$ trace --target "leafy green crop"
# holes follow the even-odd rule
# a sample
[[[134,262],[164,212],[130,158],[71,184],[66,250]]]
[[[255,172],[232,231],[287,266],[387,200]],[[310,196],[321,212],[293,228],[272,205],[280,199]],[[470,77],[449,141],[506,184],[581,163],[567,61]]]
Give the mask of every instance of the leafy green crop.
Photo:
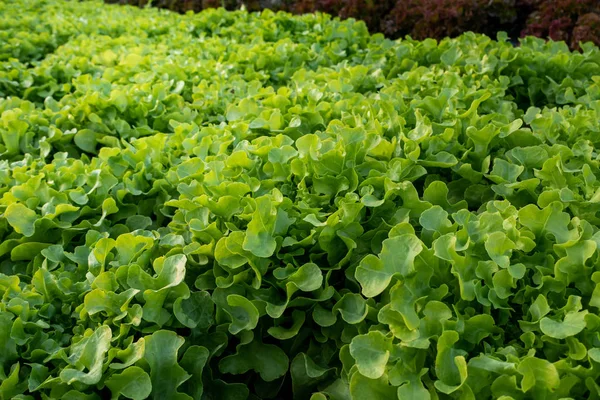
[[[497,41],[473,33],[441,41],[388,40],[380,35],[370,36],[362,22],[333,20],[324,15],[253,14],[215,10],[186,15],[85,2],[7,0],[0,5],[0,399],[381,399],[600,399],[600,49],[587,44],[580,53],[570,53],[565,44],[526,38],[516,48],[501,35]]]

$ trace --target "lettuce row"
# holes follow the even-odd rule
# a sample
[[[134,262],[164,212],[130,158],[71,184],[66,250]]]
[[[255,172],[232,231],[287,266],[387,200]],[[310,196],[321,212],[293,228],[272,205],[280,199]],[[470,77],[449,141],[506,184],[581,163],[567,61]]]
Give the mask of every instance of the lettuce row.
[[[84,3],[44,1],[34,8],[22,0],[0,3],[0,23],[10,40],[0,40],[0,398],[255,399],[259,398],[364,399],[527,399],[594,398],[600,396],[600,218],[600,162],[597,152],[600,115],[600,50],[586,45],[581,53],[568,53],[564,44],[526,38],[515,48],[500,35],[497,41],[471,34],[441,41],[387,40],[379,35],[370,36],[361,22],[332,20],[325,15],[252,14],[214,10],[182,16],[158,11]]]

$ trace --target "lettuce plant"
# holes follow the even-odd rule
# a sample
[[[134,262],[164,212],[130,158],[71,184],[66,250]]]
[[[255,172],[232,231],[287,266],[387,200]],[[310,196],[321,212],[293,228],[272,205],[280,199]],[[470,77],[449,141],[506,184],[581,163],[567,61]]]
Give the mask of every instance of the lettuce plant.
[[[320,11],[344,18],[353,18],[363,20],[371,32],[382,32],[388,36],[394,38],[410,35],[416,39],[453,37],[469,31],[495,36],[498,32],[505,31],[516,41],[516,37],[529,35],[556,40],[563,40],[568,43],[571,49],[579,49],[580,43],[589,41],[600,45],[600,10],[597,0],[165,0],[104,0],[109,3],[132,4],[142,7],[150,5],[183,13],[193,10],[197,11],[211,7],[223,7],[230,10],[244,8],[250,11],[269,9],[275,11],[284,10],[299,14]]]
[[[106,5],[98,1],[83,2],[7,0],[0,7],[0,399],[315,399],[591,399],[600,397],[600,93],[600,49],[588,43],[571,53],[566,44],[527,37],[516,47],[501,33],[496,40],[471,33],[445,40],[389,40],[369,33],[363,22],[336,20],[325,14],[248,13],[213,10],[182,15],[157,10]]]

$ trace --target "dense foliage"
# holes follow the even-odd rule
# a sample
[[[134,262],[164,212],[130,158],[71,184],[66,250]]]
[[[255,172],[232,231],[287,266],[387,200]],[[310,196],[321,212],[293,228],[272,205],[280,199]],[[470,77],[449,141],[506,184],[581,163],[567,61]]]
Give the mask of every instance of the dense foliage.
[[[565,44],[527,38],[517,48],[505,39],[467,34],[456,39],[391,41],[369,33],[362,22],[332,20],[326,15],[253,14],[213,10],[187,15],[86,2],[8,0],[0,3],[0,395],[4,399],[144,399],[436,399],[596,399],[600,397],[600,103],[600,51],[591,44],[572,54]]]
[[[555,40],[563,40],[570,44],[572,48],[576,48],[579,42],[583,40],[592,41],[600,45],[600,3],[596,0],[547,0],[543,1],[535,0],[525,0],[531,3],[538,4],[535,11],[528,18],[526,27],[522,30],[524,35],[534,35],[544,37],[550,37]]]
[[[563,40],[569,44],[572,49],[578,49],[580,42],[591,41],[600,46],[600,2],[596,0],[152,0],[106,0],[107,2],[145,6],[149,4],[181,12],[196,11],[211,7],[224,7],[231,10],[244,7],[250,10],[272,9],[289,11],[295,13],[307,13],[319,11],[346,18],[354,18],[364,20],[371,32],[384,32],[388,37],[396,38],[408,35],[416,39],[453,37],[469,31],[495,36],[500,31],[508,32],[510,38],[515,39],[520,36],[530,35],[557,40]]]

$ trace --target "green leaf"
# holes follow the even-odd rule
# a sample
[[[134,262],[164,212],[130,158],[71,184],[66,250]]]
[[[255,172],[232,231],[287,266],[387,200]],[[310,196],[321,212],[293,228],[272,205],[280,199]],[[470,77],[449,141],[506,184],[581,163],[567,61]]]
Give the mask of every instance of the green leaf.
[[[467,353],[453,346],[459,341],[459,336],[457,332],[448,330],[443,332],[438,340],[437,347],[437,354],[435,364],[435,371],[439,379],[436,383],[436,388],[444,393],[448,394],[452,393],[458,389],[466,379],[466,363],[464,357]]]
[[[397,394],[398,400],[427,400],[431,399],[431,395],[423,386],[419,381],[418,383],[410,382],[398,387]]]
[[[292,283],[296,287],[300,290],[305,292],[309,292],[314,291],[322,287],[323,280],[323,276],[320,268],[316,264],[312,263],[308,263],[303,265],[297,270],[288,277],[288,282]]]
[[[29,242],[18,245],[11,250],[11,261],[15,261],[32,260],[45,249],[49,247],[49,244],[45,243]]]
[[[112,391],[113,398],[117,398],[121,395],[127,398],[135,400],[148,398],[152,390],[151,380],[147,373],[142,369],[135,366],[131,366],[124,370],[120,373],[112,375],[106,382],[106,386]]]
[[[448,213],[441,207],[436,205],[424,211],[419,218],[419,222],[422,227],[426,229],[443,233],[452,225],[448,218]]]
[[[541,210],[534,205],[528,205],[519,210],[519,221],[533,232],[538,238],[544,233],[548,233],[553,235],[558,243],[563,243],[569,240],[569,234],[568,225],[570,221],[569,215],[562,211],[563,207],[560,203],[555,202]]]
[[[184,344],[185,340],[172,331],[160,330],[145,338],[145,359],[150,367],[151,372],[150,377],[152,385],[152,399],[189,399],[190,397],[184,394],[178,392],[178,388],[191,377],[177,362],[179,348]]]
[[[294,310],[292,313],[292,317],[293,323],[290,328],[286,328],[282,326],[276,326],[270,327],[267,331],[270,335],[279,340],[285,340],[290,339],[297,335],[300,330],[305,322],[305,312],[298,310]]]
[[[228,236],[222,238],[217,242],[214,254],[215,258],[219,264],[234,269],[241,267],[248,262],[248,258],[246,256],[246,252],[242,246],[245,237],[243,232],[236,231],[238,232],[233,232]]]
[[[331,310],[327,310],[316,304],[313,310],[312,317],[315,322],[319,325],[323,327],[327,327],[333,325],[337,320],[336,316]]]
[[[350,353],[355,360],[359,372],[366,377],[372,379],[378,379],[382,377],[386,370],[386,366],[392,350],[392,345],[391,340],[387,338],[384,334],[378,331],[372,331],[367,334],[355,336],[350,344]]]
[[[102,376],[102,369],[105,356],[110,347],[110,343],[112,336],[111,330],[108,326],[104,325],[97,329],[89,336],[83,339],[75,345],[72,346],[69,362],[73,367],[68,367],[62,370],[60,374],[60,379],[67,384],[72,384],[75,382],[80,382],[87,385],[92,385],[98,383]],[[82,370],[87,368],[87,372]]]
[[[548,304],[547,300],[545,296],[540,294],[536,299],[531,305],[528,312],[532,315],[532,320],[536,322],[549,313],[551,309]]]
[[[229,331],[233,334],[237,334],[242,331],[254,329],[258,324],[259,314],[258,310],[253,303],[242,296],[236,294],[227,295],[227,304],[231,307],[225,310],[231,317],[232,321],[229,327]]]
[[[145,350],[145,338],[141,338],[136,342],[131,343],[128,347],[123,350],[114,349],[116,358],[123,362],[114,362],[109,365],[110,368],[115,369],[123,369],[128,367],[132,365],[143,358]]]
[[[350,390],[351,398],[356,399],[364,399],[383,400],[394,399],[396,396],[396,388],[388,384],[388,378],[384,375],[376,379],[369,378],[359,373],[352,374],[350,381]]]
[[[187,371],[192,376],[183,385],[183,389],[195,399],[199,399],[202,398],[204,387],[202,377],[203,371],[208,361],[210,354],[208,350],[204,347],[193,345],[188,348],[182,358],[180,363],[181,367]]]
[[[189,298],[185,299],[181,297],[175,300],[173,307],[174,316],[184,325],[190,328],[194,328],[198,327],[202,329],[206,329],[212,325],[215,306],[209,293],[205,291],[198,292],[192,292]]]
[[[286,354],[277,346],[263,343],[256,339],[248,344],[243,344],[238,346],[236,354],[222,358],[219,363],[219,370],[223,373],[238,374],[242,374],[252,370],[258,373],[263,380],[269,382],[284,376],[287,372],[289,364],[289,360]]]
[[[515,243],[508,238],[504,232],[494,232],[490,234],[485,242],[485,247],[487,252],[491,259],[497,263],[501,268],[508,268],[510,265],[510,259],[512,252],[516,247]]]
[[[313,392],[321,382],[322,382],[335,371],[333,368],[327,369],[322,367],[317,364],[307,355],[303,353],[299,353],[292,361],[290,368],[290,372],[292,381],[292,387],[295,398],[305,398]]]
[[[527,392],[537,387],[551,391],[556,390],[560,384],[560,379],[559,374],[555,366],[546,360],[533,357],[529,357],[520,362],[517,369],[519,373],[523,375],[523,379],[521,385],[523,392]]]
[[[90,153],[95,153],[96,143],[96,135],[92,130],[84,129],[79,131],[75,134],[74,141],[77,146],[83,150]]]
[[[465,324],[463,337],[465,340],[474,344],[479,344],[482,340],[491,335],[497,331],[493,317],[484,314],[482,315],[476,315],[472,317],[465,321]]]
[[[383,247],[378,259],[371,255],[369,255],[362,260],[355,273],[356,278],[361,285],[363,294],[367,297],[373,297],[384,291],[389,285],[394,274],[404,277],[410,276],[414,271],[414,260],[423,248],[421,242],[416,236],[409,234],[405,234],[387,239],[383,241]]]
[[[358,294],[350,293],[346,293],[333,307],[332,311],[340,313],[344,321],[350,324],[357,324],[364,320],[368,312],[366,301]]]
[[[211,382],[210,386],[206,389],[209,390],[207,394],[207,398],[217,398],[227,400],[244,400],[248,399],[249,393],[249,389],[247,385],[239,383],[227,383],[218,379]]]
[[[132,262],[146,250],[150,248],[154,244],[154,240],[152,238],[143,236],[137,236],[130,233],[118,235],[115,245],[118,255],[118,261],[121,266]]]
[[[263,196],[256,199],[256,209],[253,214],[251,222],[248,225],[245,239],[243,243],[243,249],[248,251],[258,257],[266,258],[271,256],[274,252],[277,244],[275,238],[272,236],[274,231],[277,215],[276,209],[273,206],[270,196]]]
[[[540,329],[544,334],[557,339],[564,339],[575,335],[581,332],[586,326],[585,317],[588,313],[587,310],[580,312],[571,312],[566,314],[563,321],[557,321],[548,317],[545,317],[540,320]]]
[[[27,237],[31,237],[34,233],[34,225],[38,217],[36,213],[30,209],[19,203],[12,203],[7,208],[4,214],[9,224],[14,228],[16,232],[21,234]]]
[[[589,358],[598,363],[600,363],[600,348],[593,348],[588,350],[588,354]]]

